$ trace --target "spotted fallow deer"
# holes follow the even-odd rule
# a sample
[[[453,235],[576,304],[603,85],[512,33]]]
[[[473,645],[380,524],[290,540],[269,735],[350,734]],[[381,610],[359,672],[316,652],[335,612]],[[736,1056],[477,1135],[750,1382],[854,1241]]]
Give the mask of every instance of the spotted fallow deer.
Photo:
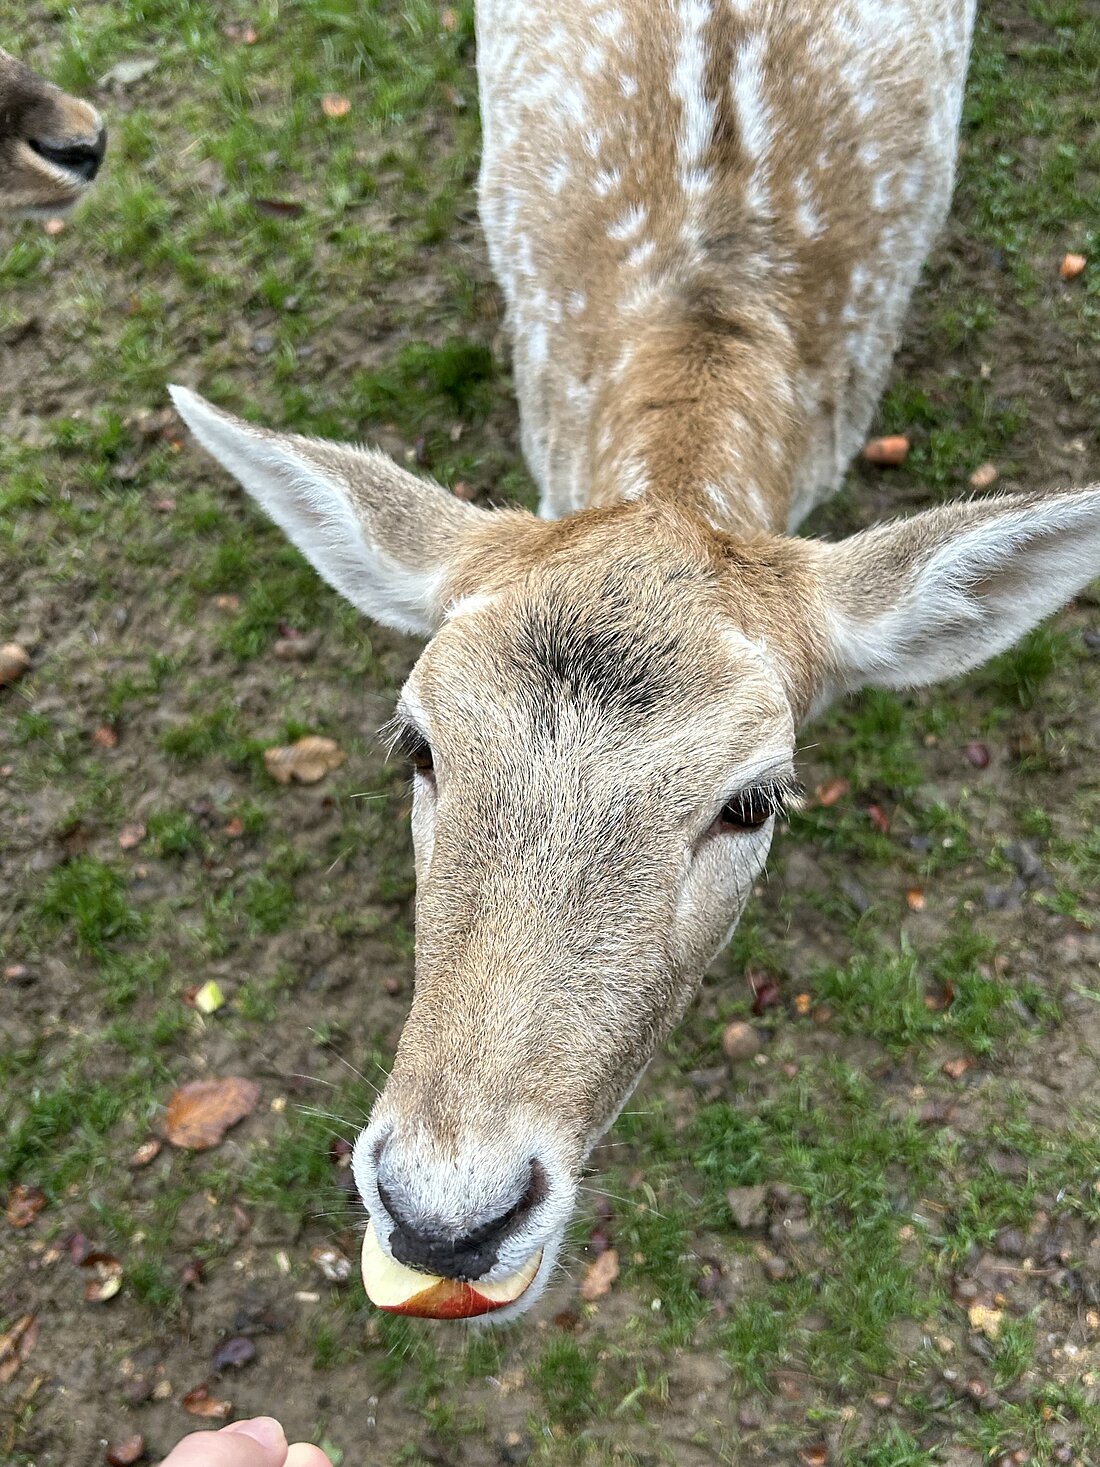
[[[0,212],[61,214],[78,201],[97,174],[106,149],[106,132],[98,112],[88,103],[70,96],[34,73],[8,53],[0,49]]]
[[[541,491],[541,514],[471,507],[371,451],[264,431],[174,388],[181,416],[334,587],[370,617],[430,639],[399,697],[396,738],[414,766],[413,830],[418,880],[416,990],[390,1077],[353,1154],[379,1302],[427,1314],[472,1313],[479,1288],[494,1286],[498,1320],[528,1308],[551,1273],[585,1162],[737,924],[792,789],[796,729],[834,697],[865,685],[905,689],[964,672],[1004,649],[1100,571],[1100,488],[966,500],[831,543],[791,535],[809,509],[834,491],[867,430],[922,263],[948,208],[973,11],[968,0],[480,0],[477,19],[484,148],[479,200],[493,264],[508,306],[525,455]]]

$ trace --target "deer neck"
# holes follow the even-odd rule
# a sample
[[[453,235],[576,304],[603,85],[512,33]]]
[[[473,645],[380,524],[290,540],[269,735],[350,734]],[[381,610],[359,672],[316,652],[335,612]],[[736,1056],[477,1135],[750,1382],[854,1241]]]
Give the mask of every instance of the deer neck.
[[[592,458],[595,470],[589,504],[602,506],[622,499],[665,498],[698,510],[717,530],[743,535],[782,532],[787,526],[794,475],[807,438],[795,391],[795,350],[789,329],[765,310],[727,310],[704,298],[664,321],[645,325],[626,341],[594,416]]]

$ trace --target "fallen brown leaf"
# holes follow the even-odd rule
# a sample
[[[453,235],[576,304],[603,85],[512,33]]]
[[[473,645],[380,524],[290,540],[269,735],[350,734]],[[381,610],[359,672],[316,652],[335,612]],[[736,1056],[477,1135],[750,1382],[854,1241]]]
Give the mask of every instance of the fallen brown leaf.
[[[232,1401],[212,1397],[208,1385],[204,1383],[183,1395],[181,1403],[185,1411],[197,1417],[220,1419],[225,1419],[232,1413]]]
[[[829,1450],[824,1444],[815,1444],[804,1448],[799,1451],[799,1460],[803,1467],[827,1467],[829,1460]]]
[[[328,93],[323,96],[321,105],[324,115],[331,119],[337,119],[345,117],[351,111],[351,102],[347,97],[339,94]]]
[[[40,1187],[18,1184],[12,1189],[5,1211],[6,1220],[14,1228],[22,1229],[30,1225],[39,1212],[47,1205],[47,1196]]]
[[[0,646],[0,687],[13,683],[31,667],[31,657],[20,644],[13,642]]]
[[[968,481],[970,487],[977,490],[982,490],[991,486],[998,477],[998,468],[991,462],[985,462],[976,468],[970,475]]]
[[[80,1265],[89,1272],[90,1276],[85,1286],[85,1300],[90,1303],[104,1303],[115,1297],[121,1288],[123,1272],[120,1260],[109,1253],[93,1251],[86,1254]]]
[[[795,996],[794,1005],[796,1013],[800,1016],[807,1016],[810,1012],[812,1008],[812,996],[808,993],[800,993]]]
[[[893,435],[869,440],[865,445],[862,456],[866,462],[880,466],[899,466],[904,463],[910,448],[909,439],[903,435]]]
[[[288,785],[294,780],[304,784],[312,784],[321,780],[328,772],[337,768],[345,761],[346,756],[333,739],[315,735],[308,735],[287,746],[268,748],[264,753],[264,762],[269,775],[278,783]]]
[[[136,1433],[126,1438],[108,1444],[105,1453],[105,1460],[109,1467],[133,1467],[145,1454],[145,1440],[141,1434]]]
[[[244,823],[240,816],[233,816],[226,824],[223,832],[228,839],[238,839],[244,835]]]
[[[120,739],[117,732],[111,725],[102,725],[93,730],[92,741],[99,747],[109,750],[116,748]]]
[[[227,1130],[252,1113],[260,1098],[260,1087],[254,1081],[240,1077],[229,1077],[221,1079],[192,1081],[178,1089],[168,1102],[164,1134],[166,1140],[180,1149],[201,1150],[212,1148],[221,1142]]]
[[[121,826],[118,837],[118,843],[121,849],[126,850],[133,849],[143,841],[146,835],[146,826],[139,821]]]
[[[134,1169],[139,1169],[148,1165],[155,1159],[162,1149],[162,1141],[157,1138],[151,1138],[139,1146],[131,1156],[129,1162],[129,1166]]]
[[[867,806],[867,814],[872,824],[884,835],[888,835],[890,830],[890,819],[878,804],[872,803]]]
[[[926,905],[926,900],[924,892],[918,888],[910,888],[906,893],[906,902],[909,909],[915,912],[920,912],[924,910]]]
[[[33,1351],[38,1338],[38,1328],[36,1315],[29,1313],[18,1319],[9,1331],[0,1336],[0,1384],[5,1384],[11,1380]]]
[[[593,1302],[607,1295],[620,1273],[618,1254],[614,1248],[609,1248],[596,1258],[587,1270],[580,1288],[581,1298],[586,1302]]]
[[[1075,279],[1083,273],[1087,265],[1087,257],[1078,253],[1067,253],[1062,260],[1059,273],[1063,280],[1068,281]]]
[[[836,804],[850,792],[850,783],[846,779],[836,778],[820,786],[815,790],[814,803],[819,806],[830,807]]]
[[[781,1001],[781,993],[778,985],[770,975],[750,972],[746,976],[753,994],[752,1011],[756,1016],[760,1016],[768,1009],[778,1006]]]
[[[972,1064],[972,1060],[967,1057],[958,1057],[944,1063],[941,1071],[953,1080],[959,1080],[968,1071]]]
[[[262,198],[255,198],[252,202],[257,210],[272,217],[281,218],[298,218],[303,212],[303,205],[293,200]]]

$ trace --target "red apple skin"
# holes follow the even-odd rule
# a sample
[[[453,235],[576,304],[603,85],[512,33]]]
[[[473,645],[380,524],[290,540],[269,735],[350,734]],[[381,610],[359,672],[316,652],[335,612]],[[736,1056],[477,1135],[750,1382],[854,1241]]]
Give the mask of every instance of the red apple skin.
[[[441,1280],[420,1293],[412,1296],[401,1304],[376,1306],[388,1312],[416,1317],[449,1320],[472,1318],[494,1311],[513,1301],[493,1301],[478,1293],[474,1287],[463,1281]]]

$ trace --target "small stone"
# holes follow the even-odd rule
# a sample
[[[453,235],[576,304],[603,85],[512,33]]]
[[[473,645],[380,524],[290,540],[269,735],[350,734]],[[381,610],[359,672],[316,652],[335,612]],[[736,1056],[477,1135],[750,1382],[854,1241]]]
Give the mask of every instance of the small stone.
[[[759,1185],[733,1188],[728,1190],[726,1196],[732,1218],[737,1227],[744,1231],[762,1229],[767,1222],[766,1187]]]
[[[766,1275],[771,1281],[779,1281],[788,1277],[791,1271],[790,1266],[782,1257],[771,1255],[763,1261],[763,1268]]]
[[[763,1041],[758,1031],[751,1024],[741,1021],[734,1021],[727,1026],[722,1037],[722,1048],[728,1060],[735,1062],[750,1059],[759,1053],[763,1047]]]

